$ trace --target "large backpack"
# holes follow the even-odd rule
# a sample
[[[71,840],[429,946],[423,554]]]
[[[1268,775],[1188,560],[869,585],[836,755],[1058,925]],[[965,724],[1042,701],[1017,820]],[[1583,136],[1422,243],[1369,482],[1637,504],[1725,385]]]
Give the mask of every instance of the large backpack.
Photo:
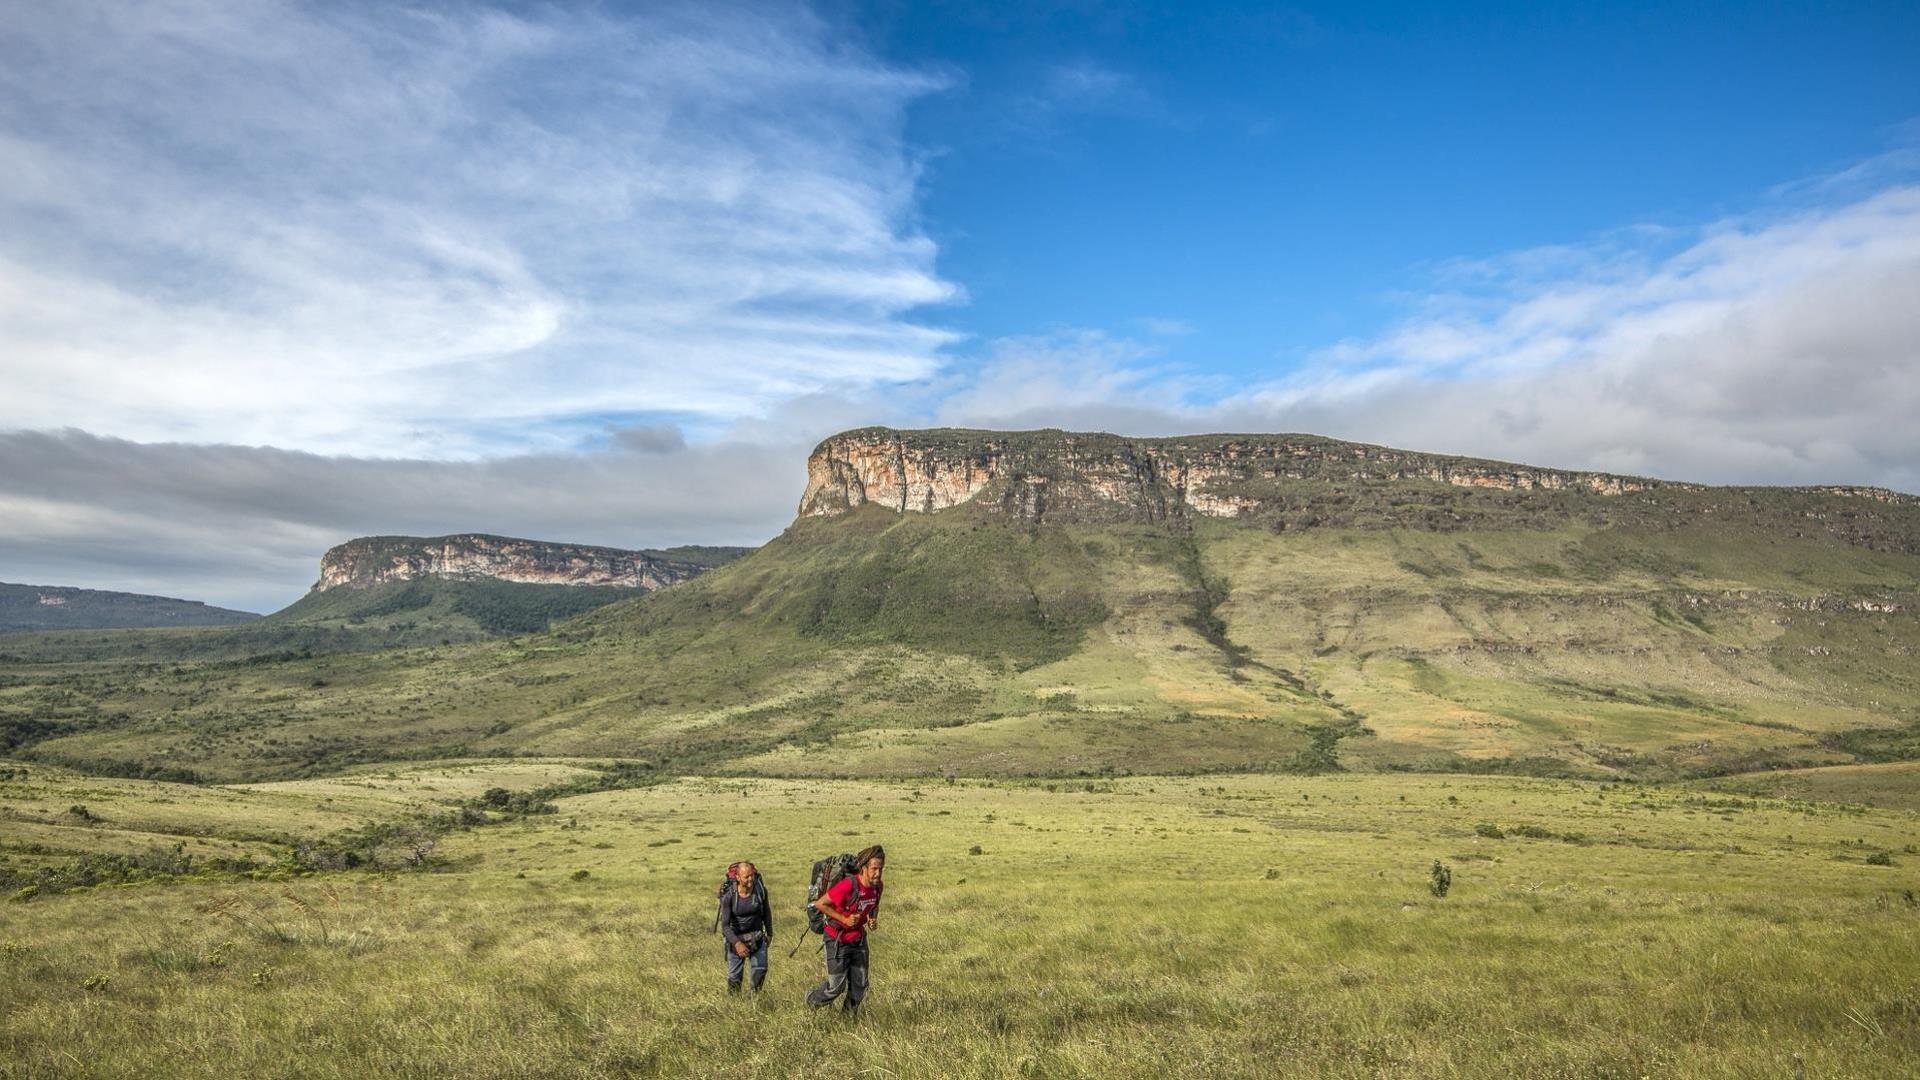
[[[714,926],[715,932],[719,932],[726,907],[726,898],[729,892],[737,889],[738,874],[742,861],[730,864],[716,894],[717,905]],[[764,878],[756,873],[753,890],[755,895],[760,901],[764,910],[767,900],[767,896]]]
[[[849,852],[817,860],[813,865],[805,908],[810,932],[824,935],[826,916],[814,907],[816,901],[843,878],[855,874],[855,858]]]

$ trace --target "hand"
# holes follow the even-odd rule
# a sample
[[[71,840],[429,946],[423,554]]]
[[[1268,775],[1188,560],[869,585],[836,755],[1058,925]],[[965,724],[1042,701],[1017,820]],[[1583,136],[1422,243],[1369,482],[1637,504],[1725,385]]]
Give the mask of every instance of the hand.
[[[737,956],[744,958],[749,955],[749,950],[745,943],[736,941],[733,945],[733,950]]]

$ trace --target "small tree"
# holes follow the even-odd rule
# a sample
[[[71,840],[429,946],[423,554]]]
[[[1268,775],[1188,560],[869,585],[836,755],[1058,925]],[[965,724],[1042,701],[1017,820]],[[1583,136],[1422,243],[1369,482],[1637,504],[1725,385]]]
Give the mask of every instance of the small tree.
[[[410,830],[404,841],[409,853],[409,862],[416,867],[425,864],[437,846],[438,837],[431,832],[424,829]]]
[[[1451,869],[1437,859],[1432,865],[1430,876],[1430,891],[1434,897],[1445,899],[1451,885]]]

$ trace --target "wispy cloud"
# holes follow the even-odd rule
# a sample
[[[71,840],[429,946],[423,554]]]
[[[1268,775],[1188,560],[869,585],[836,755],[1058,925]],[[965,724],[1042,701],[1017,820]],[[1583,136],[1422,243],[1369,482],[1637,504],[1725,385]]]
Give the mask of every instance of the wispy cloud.
[[[1037,99],[1050,108],[1063,111],[1097,111],[1140,99],[1144,93],[1131,75],[1090,60],[1083,59],[1054,65],[1046,71]]]
[[[1031,136],[1052,136],[1072,120],[1094,117],[1124,117],[1159,122],[1170,119],[1166,103],[1134,74],[1087,57],[1053,63],[1036,73],[1026,91],[1012,95],[1007,107],[1007,118],[1013,129]]]
[[[824,27],[800,10],[656,4],[629,18],[597,7],[516,9],[179,0],[74,3],[10,6],[0,30],[0,380],[0,428],[65,426],[142,439],[256,443],[337,452],[460,456],[566,444],[584,415],[658,410],[732,419],[808,391],[927,378],[951,334],[913,320],[914,309],[959,295],[934,269],[935,246],[912,226],[917,163],[900,138],[905,107],[942,86],[938,78],[889,67],[829,39]]]
[[[1155,316],[1143,316],[1135,319],[1134,323],[1147,335],[1159,338],[1167,338],[1184,337],[1196,333],[1198,329],[1194,324],[1183,319]]]

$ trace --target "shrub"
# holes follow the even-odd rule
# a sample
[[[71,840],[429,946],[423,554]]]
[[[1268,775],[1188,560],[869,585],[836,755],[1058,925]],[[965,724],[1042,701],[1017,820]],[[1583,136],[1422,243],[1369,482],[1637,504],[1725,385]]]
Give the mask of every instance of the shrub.
[[[1865,859],[1866,864],[1877,866],[1890,866],[1894,865],[1891,852],[1884,850],[1869,853]]]
[[[1451,886],[1452,875],[1449,867],[1436,859],[1431,866],[1429,887],[1432,895],[1437,898],[1445,898]]]
[[[505,813],[524,815],[557,813],[557,806],[541,797],[538,792],[512,792],[505,788],[495,787],[486,790],[476,802],[479,808],[494,810]]]
[[[1479,836],[1492,839],[1504,839],[1506,834],[1498,825],[1490,822],[1479,822],[1474,827],[1474,831]]]
[[[591,876],[589,870],[583,868],[573,871],[570,876],[571,880],[578,881],[586,880]]]

